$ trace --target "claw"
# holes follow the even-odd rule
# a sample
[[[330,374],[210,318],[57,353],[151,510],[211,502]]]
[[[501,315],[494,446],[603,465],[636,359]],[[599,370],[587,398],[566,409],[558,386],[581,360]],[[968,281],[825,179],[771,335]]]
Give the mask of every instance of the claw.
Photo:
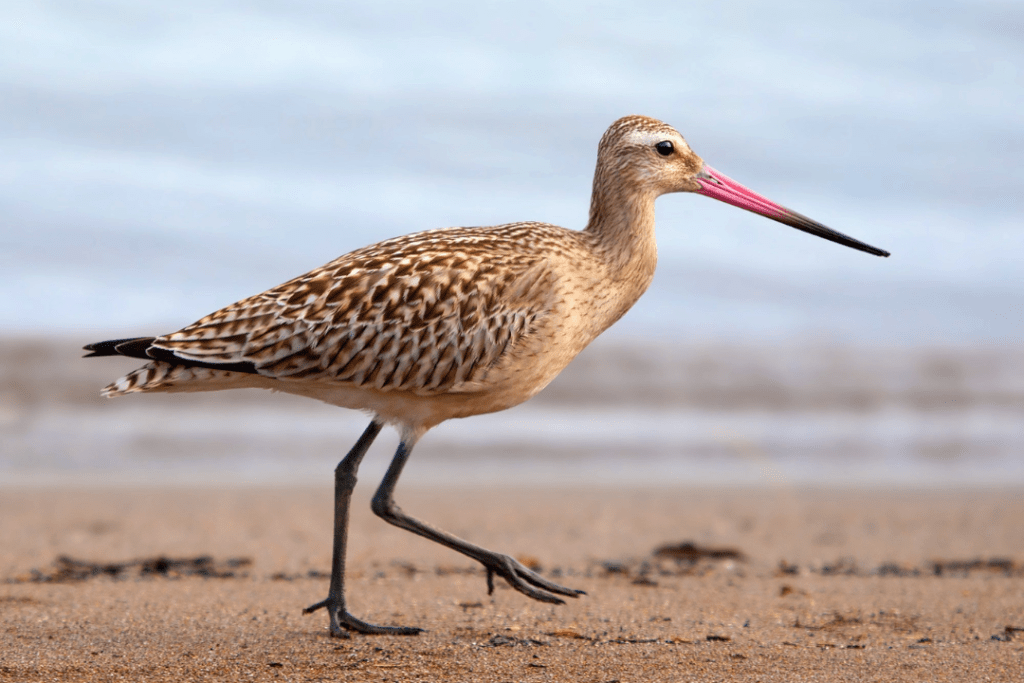
[[[305,608],[302,611],[303,615],[312,613],[322,608],[327,607],[329,601],[325,599],[325,600]]]
[[[347,638],[351,637],[348,631],[352,631],[364,634],[377,635],[417,635],[425,630],[417,627],[385,626],[368,623],[353,616],[346,611],[336,615],[332,614],[331,635],[337,637]]]
[[[417,635],[425,630],[417,627],[391,626],[384,626],[362,621],[343,609],[334,609],[333,601],[330,597],[303,610],[303,614],[308,614],[327,607],[330,617],[330,632],[333,637],[350,638],[350,632],[355,632],[372,635]]]
[[[572,589],[550,582],[509,556],[495,554],[484,559],[477,559],[484,564],[487,574],[488,595],[492,594],[494,589],[493,574],[499,574],[514,589],[536,600],[556,604],[564,604],[564,601],[553,594],[557,594],[573,597],[585,594],[582,590]]]

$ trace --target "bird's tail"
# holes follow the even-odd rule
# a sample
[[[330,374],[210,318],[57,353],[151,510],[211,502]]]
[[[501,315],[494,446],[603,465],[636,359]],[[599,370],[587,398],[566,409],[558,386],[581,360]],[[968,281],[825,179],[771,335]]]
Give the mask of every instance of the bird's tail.
[[[153,346],[154,336],[103,341],[87,345],[83,349],[90,352],[84,357],[113,356],[122,356],[145,359],[150,362],[105,387],[100,393],[106,397],[114,397],[132,393],[159,391],[170,392],[208,391],[235,388],[247,388],[264,386],[254,364],[248,360],[229,363],[216,363],[180,357],[165,349]]]
[[[101,395],[110,398],[127,394],[150,391],[158,391],[165,386],[174,381],[174,377],[181,368],[164,362],[151,362],[131,372],[114,382],[101,389]]]
[[[153,361],[133,371],[102,389],[101,395],[110,398],[132,393],[151,392],[194,392],[220,390],[236,388],[256,388],[265,386],[261,383],[263,378],[252,374],[213,369],[207,367],[179,365],[161,361]]]
[[[128,338],[104,341],[86,345],[82,350],[90,351],[83,357],[116,356],[124,356],[148,359],[147,350],[156,337],[140,337],[138,338]]]

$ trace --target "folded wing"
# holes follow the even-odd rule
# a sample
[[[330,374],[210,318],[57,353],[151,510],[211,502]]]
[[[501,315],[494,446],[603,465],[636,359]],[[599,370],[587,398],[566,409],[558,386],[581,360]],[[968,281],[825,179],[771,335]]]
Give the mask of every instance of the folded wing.
[[[145,352],[152,359],[207,368],[249,372],[284,381],[310,380],[335,382],[387,391],[396,390],[425,395],[475,390],[504,358],[539,326],[551,310],[552,274],[543,258],[527,253],[499,235],[466,230],[444,232],[444,246],[426,232],[385,242],[346,255],[312,272],[218,311],[177,332],[152,340]]]

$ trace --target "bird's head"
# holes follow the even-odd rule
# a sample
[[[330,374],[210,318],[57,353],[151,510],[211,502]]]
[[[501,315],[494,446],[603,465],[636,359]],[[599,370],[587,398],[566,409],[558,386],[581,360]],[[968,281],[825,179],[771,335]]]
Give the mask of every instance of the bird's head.
[[[879,256],[889,256],[889,252],[871,246],[838,232],[773,202],[725,176],[707,165],[689,146],[680,133],[670,126],[656,119],[635,115],[621,118],[610,126],[600,141],[598,152],[598,172],[595,181],[595,191],[613,185],[629,187],[635,192],[657,196],[675,192],[691,192],[704,195],[744,209],[836,243]]]

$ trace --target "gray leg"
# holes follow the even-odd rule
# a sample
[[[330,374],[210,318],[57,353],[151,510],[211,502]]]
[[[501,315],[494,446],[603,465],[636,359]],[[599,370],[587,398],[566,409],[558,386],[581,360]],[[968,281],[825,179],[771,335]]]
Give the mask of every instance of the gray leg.
[[[351,495],[356,483],[356,473],[359,465],[368,449],[382,428],[382,424],[374,419],[352,449],[338,465],[335,471],[335,498],[334,533],[331,577],[328,598],[303,610],[307,614],[326,606],[330,619],[330,631],[333,636],[348,637],[347,630],[368,634],[413,635],[420,633],[422,629],[411,627],[379,626],[359,620],[347,611],[344,590],[347,533]]]
[[[488,594],[493,593],[493,575],[497,574],[504,578],[511,587],[536,600],[559,604],[565,603],[556,594],[573,597],[584,594],[584,591],[567,588],[546,580],[511,557],[482,548],[435,528],[404,513],[393,500],[393,492],[411,450],[403,441],[399,446],[386,475],[372,500],[372,511],[387,522],[448,547],[483,564],[487,571]]]

